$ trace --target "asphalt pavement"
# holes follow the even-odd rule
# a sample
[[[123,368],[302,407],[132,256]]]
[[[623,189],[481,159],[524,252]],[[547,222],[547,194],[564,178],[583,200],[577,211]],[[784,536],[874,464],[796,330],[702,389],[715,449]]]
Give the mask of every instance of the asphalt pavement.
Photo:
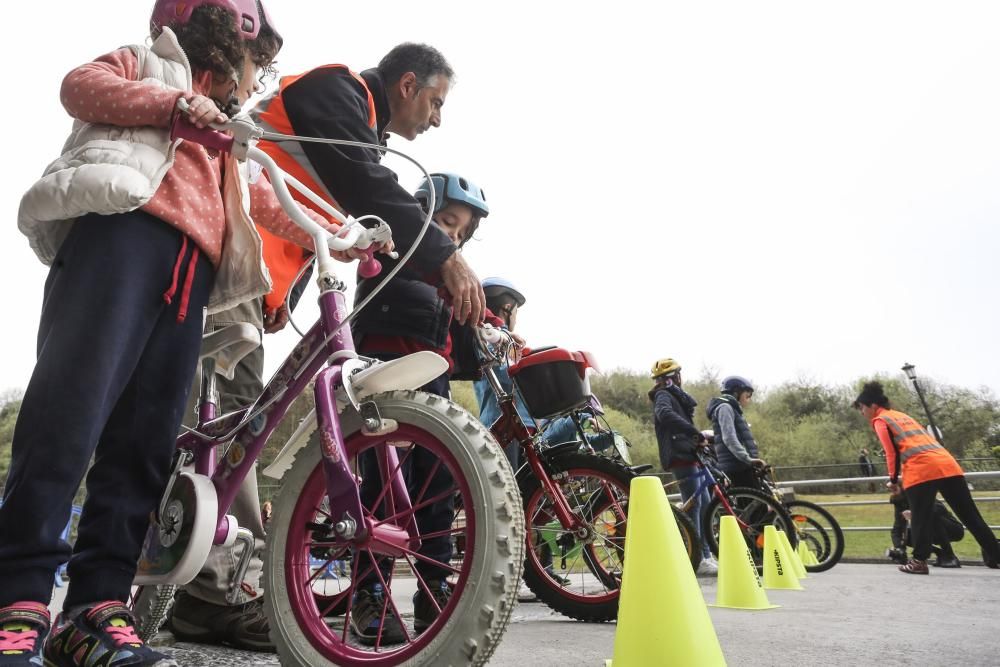
[[[759,666],[836,665],[893,667],[899,665],[1000,666],[1000,571],[970,566],[952,570],[933,570],[929,576],[904,575],[889,564],[841,564],[826,573],[812,574],[802,582],[804,591],[768,591],[768,598],[780,608],[762,611],[746,611],[709,607],[710,615],[729,666]],[[494,666],[583,665],[603,667],[605,658],[612,658],[616,623],[586,624],[566,619],[538,603],[519,603],[505,636],[489,664]],[[222,667],[230,665],[278,665],[275,656],[183,643],[172,643],[167,648],[184,667]],[[649,642],[670,642],[671,631],[653,615],[646,620]],[[716,579],[700,578],[704,601],[715,602]],[[681,603],[677,600],[663,600],[664,605]]]

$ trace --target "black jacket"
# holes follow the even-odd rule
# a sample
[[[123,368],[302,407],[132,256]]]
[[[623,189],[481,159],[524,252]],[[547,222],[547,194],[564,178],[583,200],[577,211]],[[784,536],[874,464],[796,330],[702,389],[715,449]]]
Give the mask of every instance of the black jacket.
[[[285,112],[295,135],[358,141],[384,145],[386,129],[391,119],[385,84],[375,69],[360,73],[367,89],[344,67],[322,67],[310,71],[282,89]],[[380,164],[381,154],[378,150],[303,142],[301,147],[318,177],[340,205],[355,217],[367,214],[378,215],[391,226],[396,246],[401,255],[411,247],[423,223],[425,215],[414,197],[398,184],[395,172]],[[455,250],[455,246],[443,231],[432,224],[409,264],[417,273],[435,275],[442,264]],[[369,127],[368,91],[372,94],[376,110],[375,128]]]
[[[701,436],[693,421],[697,403],[694,398],[675,385],[657,387],[649,393],[654,403],[654,426],[657,438],[661,465],[665,470],[674,462],[692,462],[696,460],[694,453]]]

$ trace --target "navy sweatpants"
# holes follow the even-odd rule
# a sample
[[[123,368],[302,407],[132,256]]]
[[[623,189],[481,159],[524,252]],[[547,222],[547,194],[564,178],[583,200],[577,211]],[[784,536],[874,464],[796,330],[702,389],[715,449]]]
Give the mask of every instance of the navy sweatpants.
[[[184,238],[179,231],[152,215],[136,211],[108,216],[90,215],[80,218],[61,247],[47,277],[37,345],[37,362],[23,399],[14,434],[11,464],[0,514],[0,607],[19,601],[50,602],[56,566],[70,558],[66,608],[92,602],[127,598],[149,519],[165,487],[174,446],[200,348],[203,309],[214,280],[214,267],[202,255],[192,264],[193,242],[179,259]],[[93,455],[94,461],[86,480],[87,493],[74,550],[58,538],[70,515],[72,501]],[[194,270],[185,322],[177,322],[184,277]],[[179,285],[170,305],[163,296],[171,284],[175,266],[179,267]]]

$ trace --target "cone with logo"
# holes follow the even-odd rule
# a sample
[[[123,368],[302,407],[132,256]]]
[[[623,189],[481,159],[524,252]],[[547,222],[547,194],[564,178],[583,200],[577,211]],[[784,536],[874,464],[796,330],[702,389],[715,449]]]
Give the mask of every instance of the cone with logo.
[[[716,603],[712,606],[753,610],[770,609],[778,606],[770,603],[764,590],[752,556],[735,517],[726,515],[721,518],[720,529],[718,585]]]
[[[799,555],[802,560],[804,565],[807,566],[817,565],[819,562],[815,555],[809,547],[804,539],[800,539],[798,547],[798,551]]]
[[[613,659],[605,662],[606,667],[640,667],[671,664],[713,667],[726,665],[725,660],[703,597],[661,483],[655,476],[633,478],[630,489],[625,555]]]
[[[779,528],[777,531],[788,559],[792,564],[797,577],[801,580],[807,577],[807,572],[803,562],[798,553],[791,545],[786,533]]]
[[[786,552],[778,531],[771,524],[765,526],[763,563],[764,577],[764,589],[803,590],[791,562],[791,558]]]

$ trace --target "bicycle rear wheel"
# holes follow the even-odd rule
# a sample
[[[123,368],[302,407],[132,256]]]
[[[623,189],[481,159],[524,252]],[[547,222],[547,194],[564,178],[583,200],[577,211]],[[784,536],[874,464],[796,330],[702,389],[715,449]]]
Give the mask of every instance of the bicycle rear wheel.
[[[599,455],[578,452],[558,457],[547,464],[573,515],[582,520],[584,534],[577,534],[561,525],[555,513],[553,502],[534,475],[523,476],[520,485],[528,531],[528,548],[525,560],[524,581],[540,600],[556,611],[576,620],[602,622],[615,619],[617,615],[625,542],[629,486],[634,474],[631,470]]]
[[[147,585],[135,587],[130,596],[128,605],[135,617],[137,634],[145,642],[149,642],[157,633],[165,621],[168,613],[173,604],[177,585]]]
[[[392,617],[402,621],[402,643],[382,643],[380,634],[371,647],[360,642],[349,626],[355,586],[373,571],[359,571],[361,558],[352,558],[350,574],[336,591],[316,588],[347,545],[333,538],[323,525],[341,518],[330,516],[318,434],[299,452],[275,502],[265,555],[265,608],[282,665],[362,664],[383,667],[393,665],[484,664],[493,652],[506,627],[515,602],[523,555],[524,530],[513,473],[505,456],[478,420],[448,400],[422,392],[398,391],[373,397],[383,418],[397,420],[398,429],[388,434],[370,437],[360,433],[361,418],[351,410],[341,417],[348,457],[356,463],[359,453],[375,447],[396,447],[401,468],[407,457],[422,449],[437,458],[438,464],[451,475],[452,485],[432,498],[410,485],[412,505],[418,509],[454,493],[458,513],[465,517],[448,530],[420,535],[422,539],[446,537],[463,543],[462,558],[433,564],[447,572],[453,595],[441,605],[437,618],[420,634],[414,629],[413,596],[417,590],[430,597],[428,582],[417,572],[416,563],[429,560],[417,552],[404,549],[387,581],[381,618],[383,625]],[[380,520],[371,506],[365,508],[366,516],[377,522],[404,526],[415,518],[413,509]],[[381,559],[363,544],[353,546],[354,552]]]
[[[744,487],[733,487],[724,492],[736,518],[741,525],[744,538],[757,566],[761,568],[763,561],[764,537],[764,526],[772,525],[785,532],[793,548],[797,546],[797,536],[790,516],[787,510],[773,498],[758,490]],[[704,511],[702,537],[707,542],[712,553],[718,556],[719,548],[719,534],[721,517],[728,513],[718,496],[714,496]]]
[[[841,527],[835,518],[824,508],[806,500],[794,500],[785,503],[798,536],[816,556],[817,564],[805,565],[807,572],[820,572],[828,570],[838,563],[843,556],[845,545],[844,535]]]

